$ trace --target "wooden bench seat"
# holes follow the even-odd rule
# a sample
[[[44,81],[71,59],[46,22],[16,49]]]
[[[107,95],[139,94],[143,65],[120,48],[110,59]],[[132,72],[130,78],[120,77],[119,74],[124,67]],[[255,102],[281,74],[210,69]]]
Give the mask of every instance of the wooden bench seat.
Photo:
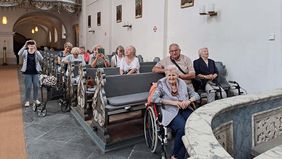
[[[136,133],[131,135],[131,137],[143,135],[143,129],[135,126],[138,125],[142,125],[143,117],[142,115],[145,108],[145,105],[152,82],[157,82],[163,75],[155,73],[145,73],[130,75],[114,75],[104,76],[103,73],[98,70],[97,73],[97,77],[100,76],[95,93],[93,99],[92,105],[93,111],[93,118],[92,125],[93,129],[97,135],[101,140],[105,142],[105,145],[109,145],[116,144],[113,142],[117,141],[114,137],[119,135],[117,134],[113,135],[112,131],[113,131],[112,127],[115,127],[120,124],[124,126],[131,121],[135,121],[135,124],[129,124],[127,128]],[[117,116],[121,115],[127,117],[126,123],[124,120],[115,120]],[[124,136],[118,140],[120,142],[128,140],[128,136]],[[132,113],[135,112],[140,115],[130,117],[128,114]]]
[[[141,93],[138,93],[126,95],[119,96],[113,97],[107,99],[109,104],[110,105],[114,107],[118,107],[134,105],[137,103],[145,103],[147,101],[148,93],[149,92],[145,92]]]

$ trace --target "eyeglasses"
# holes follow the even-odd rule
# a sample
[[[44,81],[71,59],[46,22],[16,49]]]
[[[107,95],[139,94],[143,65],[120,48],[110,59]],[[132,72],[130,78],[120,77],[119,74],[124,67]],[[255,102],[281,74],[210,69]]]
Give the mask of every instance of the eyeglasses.
[[[169,51],[170,53],[177,52],[180,50],[178,49],[174,50],[171,50]]]

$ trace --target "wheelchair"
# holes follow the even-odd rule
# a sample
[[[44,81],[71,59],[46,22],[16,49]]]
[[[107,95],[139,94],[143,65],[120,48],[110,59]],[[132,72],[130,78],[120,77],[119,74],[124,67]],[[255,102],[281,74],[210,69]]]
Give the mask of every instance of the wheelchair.
[[[161,157],[162,159],[166,159],[168,156],[167,152],[168,146],[167,148],[168,143],[168,139],[172,138],[169,132],[169,129],[161,124],[162,119],[160,107],[163,106],[158,104],[153,103],[151,104],[146,104],[145,103],[146,107],[144,115],[144,131],[145,141],[147,146],[150,150],[153,153],[157,152],[157,149],[160,145],[161,147]]]
[[[212,90],[211,89],[209,93],[216,93],[215,100],[221,99],[223,98],[222,91],[220,88],[221,87],[226,93],[227,97],[230,97],[240,95],[247,94],[247,91],[243,88],[235,81],[227,81],[226,77],[227,75],[227,71],[225,67],[222,62],[215,62],[216,67],[218,70],[218,75],[215,83],[213,84],[219,88],[217,88]],[[203,101],[203,99],[207,98],[207,93],[205,90],[205,85],[202,83],[204,83],[201,79],[197,78],[196,78],[192,80],[192,83],[195,90],[200,96],[200,105],[206,104]]]
[[[235,81],[227,81],[226,77],[227,75],[227,71],[225,65],[224,66],[222,62],[215,62],[216,67],[218,70],[218,74],[217,81],[218,85],[224,89],[227,95],[227,97],[231,97],[233,96],[247,94],[247,91],[243,88]]]

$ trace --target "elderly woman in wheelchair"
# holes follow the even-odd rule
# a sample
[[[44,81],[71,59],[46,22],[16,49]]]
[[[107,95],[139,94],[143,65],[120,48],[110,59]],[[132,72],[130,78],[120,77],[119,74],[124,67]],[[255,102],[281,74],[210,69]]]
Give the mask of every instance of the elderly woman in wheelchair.
[[[192,103],[200,98],[198,94],[194,90],[187,88],[186,83],[182,79],[178,78],[177,67],[173,65],[167,67],[165,72],[166,76],[158,81],[156,90],[152,98],[153,103],[157,103],[161,104],[160,110],[162,114],[162,121],[159,123],[164,126],[171,128],[176,134],[173,151],[171,158],[173,159],[177,158],[178,159],[183,159],[185,156],[186,150],[181,139],[184,134],[184,129],[186,121],[189,116],[193,110]]]

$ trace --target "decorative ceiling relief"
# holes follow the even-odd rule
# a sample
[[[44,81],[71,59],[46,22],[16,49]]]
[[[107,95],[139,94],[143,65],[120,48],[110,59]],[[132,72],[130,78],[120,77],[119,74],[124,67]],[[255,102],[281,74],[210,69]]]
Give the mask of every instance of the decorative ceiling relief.
[[[50,2],[32,2],[33,5],[37,8],[43,10],[49,10],[53,8],[55,6]]]
[[[60,13],[61,11],[65,11],[69,13],[73,13],[78,12],[81,10],[81,0],[0,0],[0,8],[13,8],[15,7],[19,8],[34,9],[38,9],[46,11],[50,10],[55,9]]]
[[[23,0],[0,0],[0,7],[12,7],[17,6],[22,3]]]

